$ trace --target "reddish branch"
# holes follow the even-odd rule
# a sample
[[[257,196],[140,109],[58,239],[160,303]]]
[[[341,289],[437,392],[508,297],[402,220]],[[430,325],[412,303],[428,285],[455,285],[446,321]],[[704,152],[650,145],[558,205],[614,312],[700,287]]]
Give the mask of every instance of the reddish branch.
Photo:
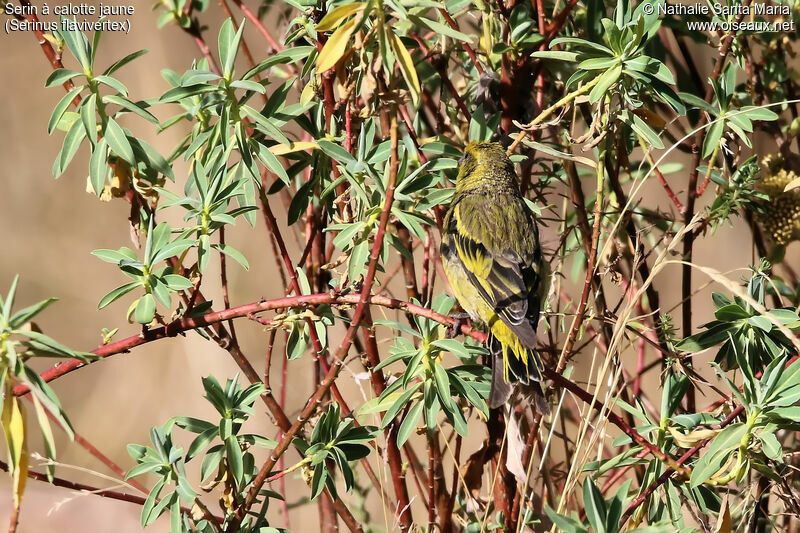
[[[654,164],[652,168],[657,177],[658,180],[664,189],[670,199],[681,214],[684,210],[683,206],[661,172],[655,164]]]
[[[333,364],[321,382],[319,387],[309,400],[295,423],[285,434],[266,463],[262,467],[253,482],[245,500],[237,509],[235,514],[234,525],[238,526],[255,501],[261,488],[280,455],[285,452],[298,432],[317,409],[324,396],[330,389],[343,365],[344,358],[349,349],[355,334],[365,313],[369,309],[368,302],[374,280],[393,201],[395,185],[397,180],[397,132],[396,118],[393,117],[392,124],[393,164],[391,165],[387,192],[370,258],[369,266],[362,291],[359,295],[353,319],[333,358]],[[354,521],[347,526],[353,531],[362,531],[362,527]],[[400,517],[407,515],[410,523],[410,512],[406,511]],[[399,500],[398,505],[404,505]]]
[[[252,22],[268,43],[274,52],[280,52],[283,48],[275,39],[269,31],[265,27],[256,15],[244,4],[242,0],[232,0],[247,18]],[[289,64],[289,68],[294,74],[294,67]]]
[[[28,0],[19,0],[20,5],[26,8],[24,18],[28,21],[32,23],[33,31],[42,50],[54,70],[64,68],[59,54],[56,53],[50,43],[45,37],[43,32],[41,31],[38,17],[30,10],[31,4]],[[72,80],[68,80],[62,84],[66,91],[71,91],[74,87]],[[77,107],[81,101],[80,95],[76,95],[72,103]]]
[[[264,186],[259,190],[262,212],[269,231],[274,241],[277,245],[286,271],[290,277],[290,284],[292,289],[298,296],[302,293],[294,266],[289,256],[287,249],[271,207]],[[310,318],[306,318],[306,322],[314,348],[315,354],[323,368],[326,372],[330,370],[330,366],[325,356],[326,350],[323,346],[317,334],[313,323]],[[334,386],[332,391],[338,402],[346,409],[347,408],[343,398],[337,387]],[[312,234],[309,239],[314,239]]]
[[[32,479],[49,483],[55,486],[83,492],[106,498],[143,505],[146,501],[145,497],[130,494],[112,490],[102,489],[88,485],[70,481],[61,478],[55,477],[50,481],[47,475],[29,470],[26,475]],[[9,471],[8,465],[4,462],[0,460],[0,470]],[[218,523],[222,523],[222,518],[210,515],[214,522]],[[193,511],[187,507],[181,507],[182,511],[190,515]]]
[[[679,471],[683,474],[687,474],[690,472],[674,459],[666,454],[656,446],[651,443],[634,429],[627,424],[620,416],[611,411],[600,401],[593,398],[592,394],[562,376],[561,374],[549,369],[545,369],[544,373],[547,378],[552,379],[557,386],[564,388],[568,390],[590,405],[594,409],[605,414],[609,421],[615,425],[623,432],[661,461],[667,465],[675,471]]]
[[[483,74],[484,70],[479,61],[475,52],[469,44],[465,42],[462,44],[465,50],[470,57],[477,70],[479,74]],[[439,8],[439,12],[441,13],[445,20],[451,28],[457,31],[460,31],[457,23],[450,15],[445,8]]]
[[[333,365],[313,397],[307,404],[300,418],[308,411],[310,416],[315,399],[326,392],[342,365],[342,355],[347,352],[342,347],[349,348],[352,336],[351,332],[360,321],[367,303],[404,311],[436,321],[444,325],[451,325],[455,322],[450,318],[423,307],[399,300],[377,296],[368,297],[363,292],[358,295],[337,296],[330,294],[317,294],[296,296],[258,302],[193,318],[180,320],[171,335],[167,335],[164,328],[152,329],[146,338],[139,335],[97,348],[93,353],[101,358],[129,351],[133,347],[193,329],[267,310],[308,305],[347,305],[357,304],[354,320],[340,346]],[[670,466],[676,466],[676,462],[650,443],[613,412],[608,412],[609,420],[646,449]],[[554,371],[545,368],[545,377],[554,381],[556,385],[568,389],[597,410],[604,410],[605,406],[598,400],[592,401],[592,395]],[[71,359],[40,374],[43,380],[50,381],[86,364],[76,359]],[[461,332],[481,342],[487,342],[485,334],[467,325],[461,325]],[[16,396],[27,394],[29,390],[23,385],[18,385],[13,391]],[[285,450],[289,443],[281,450],[277,448],[273,455],[273,459]],[[291,427],[299,429],[299,421]],[[385,235],[385,226],[380,235]]]
[[[332,293],[318,293],[314,294],[285,297],[269,300],[264,300],[196,317],[188,317],[180,319],[166,326],[152,329],[143,334],[136,335],[98,347],[90,353],[101,359],[129,351],[134,347],[167,337],[174,337],[187,331],[214,325],[235,318],[247,317],[252,314],[277,309],[324,305],[355,305],[361,300],[358,294],[338,296]],[[429,309],[396,299],[374,295],[368,298],[370,304],[404,311],[434,320],[446,325],[452,324],[451,320]],[[87,364],[79,359],[68,359],[41,374],[42,379],[49,382]],[[464,325],[461,331],[480,341],[485,341],[485,336],[474,328]],[[27,386],[19,385],[13,389],[16,397],[29,393]]]
[[[623,515],[620,521],[620,529],[638,507],[643,503],[662,485],[676,472],[676,468],[670,467],[654,482],[634,500],[630,504]],[[681,465],[696,454],[702,448],[709,443],[711,439],[702,441],[683,454],[675,463],[679,468],[684,469]],[[720,423],[719,429],[726,427],[744,411],[744,407],[740,405],[730,413],[728,417]]]

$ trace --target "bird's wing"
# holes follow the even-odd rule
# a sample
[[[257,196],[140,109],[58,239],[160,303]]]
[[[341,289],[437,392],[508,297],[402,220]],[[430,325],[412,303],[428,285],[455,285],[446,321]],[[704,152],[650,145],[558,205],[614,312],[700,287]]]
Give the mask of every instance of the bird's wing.
[[[538,289],[540,273],[535,250],[522,254],[509,245],[498,245],[494,242],[490,243],[481,238],[480,234],[487,235],[486,231],[479,231],[473,225],[479,222],[479,218],[466,214],[473,209],[461,211],[462,205],[457,205],[447,228],[455,243],[456,255],[463,265],[469,279],[484,299],[495,311],[501,319],[517,336],[526,347],[534,348],[536,341],[536,326],[540,309]]]

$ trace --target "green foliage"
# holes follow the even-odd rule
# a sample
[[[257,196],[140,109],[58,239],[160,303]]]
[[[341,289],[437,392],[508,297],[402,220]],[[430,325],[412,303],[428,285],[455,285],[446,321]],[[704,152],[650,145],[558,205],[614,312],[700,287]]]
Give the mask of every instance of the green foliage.
[[[665,524],[661,525],[653,523],[647,527],[631,529],[621,529],[620,519],[626,504],[629,500],[630,481],[623,484],[612,498],[606,500],[591,478],[586,477],[583,484],[583,501],[587,517],[582,521],[574,511],[570,516],[559,514],[549,506],[545,506],[547,516],[559,530],[568,533],[616,533],[622,531],[634,531],[638,533],[653,533],[670,531],[671,527]]]
[[[109,292],[100,301],[98,308],[102,308],[137,288],[144,288],[145,294],[134,302],[129,309],[129,317],[131,313],[136,322],[147,325],[154,319],[156,312],[156,301],[166,308],[171,310],[171,293],[193,288],[193,284],[186,277],[173,273],[172,266],[159,266],[159,263],[177,255],[181,255],[194,244],[191,240],[180,237],[170,241],[172,228],[164,221],[154,228],[151,217],[146,239],[143,259],[139,260],[136,253],[129,248],[123,247],[116,251],[105,249],[96,250],[92,253],[103,261],[116,264],[123,273],[134,280]]]
[[[332,497],[337,498],[337,491],[331,466],[335,464],[341,473],[347,492],[351,490],[355,483],[354,472],[350,463],[364,458],[372,451],[367,444],[374,440],[378,432],[378,428],[371,426],[357,426],[353,417],[341,418],[338,405],[331,405],[316,424],[308,444],[296,439],[295,444],[305,456],[305,460],[313,470],[313,476],[311,480],[311,499],[314,499],[327,487]]]
[[[710,208],[710,216],[714,230],[724,222],[733,223],[731,219],[733,215],[741,216],[747,212],[755,214],[761,213],[764,209],[764,201],[768,199],[767,195],[755,189],[756,179],[760,169],[755,155],[739,166],[731,175],[727,182],[719,172],[711,170],[710,179],[721,188],[720,189]]]
[[[29,391],[43,439],[47,458],[55,461],[56,453],[54,437],[48,413],[66,433],[70,439],[74,438],[73,428],[53,390],[30,365],[31,358],[76,358],[86,363],[93,359],[93,354],[72,350],[42,332],[32,320],[58,299],[49,298],[14,312],[19,276],[15,276],[5,297],[0,296],[0,389],[2,393],[2,424],[9,455],[9,470],[13,473],[21,468],[23,480],[27,472],[27,457],[26,432],[27,420],[13,391],[16,385],[26,386]],[[54,468],[50,463],[47,470],[48,477],[52,479]]]
[[[704,483],[723,485],[733,480],[740,484],[746,477],[751,467],[764,475],[777,481],[781,479],[780,473],[770,463],[784,463],[782,446],[775,434],[780,429],[800,430],[800,409],[794,405],[800,398],[800,385],[797,380],[800,370],[800,365],[797,360],[789,366],[785,357],[773,361],[765,369],[759,380],[744,370],[744,382],[741,388],[737,386],[719,370],[719,374],[731,394],[745,409],[746,421],[728,425],[717,434],[705,452],[694,465],[690,481],[692,488]],[[726,465],[730,465],[732,454],[737,460],[729,470]],[[726,471],[721,473],[724,466]]]
[[[376,325],[384,325],[408,334],[417,339],[417,345],[407,338],[398,337],[388,356],[372,371],[378,371],[396,362],[402,361],[406,367],[401,376],[386,388],[380,396],[362,407],[360,414],[385,411],[382,423],[383,428],[393,423],[398,415],[405,410],[405,414],[397,432],[397,444],[401,447],[414,432],[422,415],[429,434],[437,430],[439,413],[443,411],[456,431],[463,436],[468,435],[467,422],[462,411],[462,404],[477,409],[485,421],[488,417],[489,369],[476,363],[477,357],[486,353],[485,348],[448,338],[442,338],[445,329],[437,322],[420,316],[413,316],[416,329],[391,321],[376,321]],[[454,303],[453,299],[441,295],[433,301],[432,309],[441,314],[448,314]],[[445,352],[450,352],[468,364],[446,369],[442,359]]]
[[[714,302],[716,320],[704,325],[705,331],[686,338],[677,345],[679,349],[690,352],[695,352],[722,344],[714,360],[727,369],[740,367],[753,374],[776,359],[795,353],[793,344],[778,327],[778,324],[790,329],[800,328],[800,316],[791,308],[772,309],[766,314],[761,313],[747,301],[737,296],[732,299],[720,293],[715,293],[711,296]],[[770,281],[766,273],[770,264],[763,261],[747,284],[747,296],[763,308],[765,301],[766,288]]]
[[[133,444],[128,445],[128,452],[138,464],[128,472],[126,477],[131,478],[148,473],[155,475],[157,479],[142,509],[141,522],[143,526],[151,525],[161,514],[170,513],[172,533],[187,531],[214,531],[206,516],[191,525],[193,518],[181,509],[181,505],[197,506],[198,493],[193,487],[187,476],[185,464],[202,454],[201,479],[205,482],[202,487],[206,492],[222,482],[229,495],[228,520],[234,510],[232,506],[244,500],[249,486],[258,472],[251,447],[270,449],[275,448],[275,441],[258,435],[242,433],[242,426],[254,413],[253,404],[265,390],[263,384],[257,383],[242,389],[236,379],[228,380],[224,387],[213,377],[203,378],[206,399],[221,416],[217,423],[190,417],[174,417],[163,426],[151,428],[152,447]],[[173,434],[175,427],[197,434],[185,452],[173,443]],[[267,526],[264,517],[270,498],[281,497],[270,491],[262,490],[259,494],[266,498],[254,526]],[[242,531],[255,531],[258,529],[242,529]]]
[[[111,75],[125,65],[143,55],[145,51],[135,52],[117,61],[100,74],[95,74],[95,58],[102,31],[96,31],[92,44],[79,30],[66,30],[57,34],[82,67],[82,72],[62,68],[54,70],[47,80],[46,87],[58,86],[70,80],[75,86],[57,104],[51,116],[48,126],[48,134],[58,129],[66,132],[62,149],[55,159],[53,174],[57,179],[69,165],[82,144],[87,140],[91,151],[88,182],[99,197],[111,173],[111,164],[126,164],[142,178],[152,185],[158,183],[159,174],[174,179],[170,165],[153,147],[133,135],[118,124],[119,117],[127,113],[133,113],[154,124],[159,123],[149,110],[151,102],[130,100],[127,87]],[[67,110],[76,100],[80,102],[74,112]]]
[[[642,3],[633,11],[626,2],[619,2],[615,19],[601,18],[603,44],[575,37],[559,37],[551,41],[551,47],[561,44],[568,45],[570,51],[546,51],[534,52],[532,56],[576,63],[577,69],[567,82],[568,87],[593,78],[597,80],[589,95],[590,102],[595,103],[609,94],[609,90],[613,88],[625,102],[635,108],[643,107],[643,101],[651,97],[665,103],[679,113],[684,113],[685,109],[671,86],[675,83],[672,73],[661,61],[646,54],[646,45],[659,29],[661,22],[657,14],[645,15]],[[635,115],[627,115],[627,119],[633,129],[650,141],[656,141],[655,147],[663,147],[657,136],[646,123]]]
[[[729,62],[719,80],[709,79],[714,91],[714,100],[710,104],[694,95],[682,93],[681,97],[684,102],[707,113],[713,120],[704,141],[702,154],[704,158],[719,150],[721,140],[727,128],[737,135],[739,139],[749,147],[750,143],[750,136],[753,132],[753,120],[774,121],[779,116],[770,110],[755,106],[744,106],[738,109],[732,108],[736,91],[736,65]]]

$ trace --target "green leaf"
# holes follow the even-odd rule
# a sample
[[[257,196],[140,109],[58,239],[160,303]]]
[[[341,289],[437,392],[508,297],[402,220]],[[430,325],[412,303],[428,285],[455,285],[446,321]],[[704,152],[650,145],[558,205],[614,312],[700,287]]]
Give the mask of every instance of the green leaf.
[[[147,53],[147,50],[140,50],[129,54],[116,62],[103,72],[103,75],[109,76],[130,62],[143,55]]]
[[[397,392],[387,395],[373,398],[363,404],[358,410],[358,416],[364,416],[370,414],[385,412],[388,409],[401,397],[402,393]]]
[[[135,164],[134,152],[130,144],[124,131],[112,118],[108,118],[104,137],[112,151],[131,165]]]
[[[450,388],[449,378],[443,366],[437,362],[433,364],[433,374],[436,385],[437,393],[441,401],[442,405],[450,410],[450,411],[459,409],[453,400],[451,395]]]
[[[772,328],[772,323],[769,319],[764,316],[756,315],[748,318],[748,322],[749,324],[766,332],[770,332]]]
[[[547,50],[545,51],[536,51],[530,55],[535,58],[550,59],[560,61],[573,62],[577,61],[578,53],[573,52]]]
[[[314,468],[314,472],[311,483],[312,492],[311,497],[311,501],[315,500],[324,489],[327,478],[327,473],[325,464],[319,464]]]
[[[316,141],[321,151],[332,159],[343,164],[355,163],[356,159],[342,147],[337,144],[325,139],[320,139]]]
[[[550,43],[551,47],[561,44],[573,44],[579,47],[591,48],[601,52],[605,55],[612,55],[614,51],[601,44],[586,40],[573,37],[559,37],[554,39]]]
[[[712,116],[716,116],[718,114],[718,110],[716,109],[701,98],[693,94],[689,93],[680,92],[678,94],[681,100],[690,106],[695,107],[707,113]]]
[[[238,53],[245,22],[244,18],[242,21],[237,32],[233,35],[233,24],[230,18],[223,23],[219,36],[219,50],[223,76],[229,80],[233,75],[235,60]]]
[[[159,463],[153,462],[145,462],[134,467],[127,473],[125,479],[129,479],[146,473],[150,473],[158,470],[163,466]]]
[[[777,407],[770,410],[768,414],[796,423],[800,423],[800,406],[789,406],[787,407]]]
[[[221,253],[229,257],[234,260],[242,266],[245,270],[249,270],[249,264],[247,260],[243,254],[236,249],[229,245],[213,244],[212,247]]]
[[[154,254],[150,262],[151,265],[155,265],[159,262],[181,254],[192,246],[194,243],[187,239],[179,239],[166,244],[154,251]]]
[[[578,64],[578,69],[587,70],[605,70],[616,66],[620,64],[619,58],[615,57],[599,57],[597,58],[592,58],[585,60]]]
[[[226,457],[228,461],[228,465],[232,474],[236,481],[237,487],[242,487],[244,473],[242,451],[234,434],[225,439],[225,443]]]
[[[247,80],[272,67],[280,64],[297,62],[302,59],[307,59],[316,49],[311,46],[293,46],[271,56],[246,72],[242,77],[243,80]]]
[[[267,169],[273,173],[284,183],[288,185],[291,181],[283,166],[272,152],[265,146],[259,143],[256,155],[258,158]]]
[[[84,88],[83,86],[79,86],[72,89],[59,100],[55,107],[48,123],[48,129],[47,127],[48,134],[52,134],[58,125],[62,117],[72,102]]]
[[[600,75],[600,79],[590,92],[589,97],[590,103],[595,103],[600,100],[600,98],[606,95],[611,87],[618,81],[622,72],[622,65],[618,65],[606,71]]]
[[[292,199],[288,209],[287,218],[288,226],[291,226],[300,219],[300,218],[305,212],[313,197],[314,191],[316,184],[316,180],[309,180],[302,185]]]
[[[135,158],[141,162],[145,162],[149,168],[155,169],[169,179],[174,181],[174,175],[170,165],[152,146],[140,139],[134,138],[128,138],[135,155]]]
[[[123,261],[136,261],[137,259],[136,254],[128,248],[124,247],[118,251],[107,249],[99,249],[91,252],[93,255],[104,261],[109,263],[118,264]]]
[[[455,339],[440,339],[432,342],[433,345],[438,347],[443,350],[448,351],[461,358],[470,358],[470,353],[464,343]]]
[[[89,172],[90,180],[94,191],[98,198],[103,191],[109,170],[107,159],[108,155],[108,146],[105,138],[100,138],[90,158],[89,167]]]
[[[104,103],[116,104],[122,108],[132,112],[145,119],[155,124],[159,123],[158,119],[148,111],[139,103],[135,103],[125,98],[115,95],[107,95],[102,98]]]
[[[792,310],[788,309],[773,309],[768,312],[783,325],[787,325],[795,323],[800,323],[800,317],[797,313]]]
[[[583,487],[583,496],[586,515],[589,522],[597,533],[605,533],[606,515],[605,502],[602,495],[589,476],[584,480]]]
[[[348,263],[348,279],[352,281],[357,280],[364,270],[367,258],[369,257],[370,251],[369,241],[365,240],[362,240],[353,247]]]
[[[739,113],[751,120],[768,121],[776,121],[779,117],[779,115],[769,109],[763,107],[745,106],[740,109]],[[735,112],[734,114],[739,114]]]
[[[98,305],[98,309],[101,309],[138,287],[141,286],[141,282],[132,282],[125,285],[119,287],[113,290],[107,294],[103,297]]]
[[[735,423],[723,429],[714,439],[706,451],[700,458],[694,466],[690,478],[690,488],[695,489],[701,485],[717,472],[718,472],[727,460],[730,451],[738,447],[741,440],[747,430],[745,423]]]
[[[722,119],[718,119],[709,128],[704,142],[702,156],[704,159],[709,157],[717,146],[718,146],[724,132],[725,121]]]
[[[171,102],[176,102],[185,98],[208,92],[215,92],[220,89],[215,85],[198,84],[185,87],[182,86],[171,89],[162,95],[159,101],[164,103]]]
[[[82,66],[85,72],[91,72],[91,64],[89,52],[89,43],[85,36],[80,31],[76,30],[61,31],[60,33],[63,38],[65,43],[74,56]],[[62,21],[68,21],[67,17],[61,17]]]
[[[242,105],[239,110],[255,121],[258,126],[267,134],[272,138],[287,146],[291,144],[289,140],[277,126],[267,117],[250,107],[245,105]]]
[[[163,276],[163,278],[170,290],[176,291],[183,290],[187,290],[193,288],[193,284],[190,280],[183,276],[175,274],[168,274]]]
[[[650,127],[646,122],[637,115],[632,112],[630,115],[632,119],[631,126],[634,130],[637,133],[647,141],[650,146],[659,149],[663,149],[664,145],[659,137]]]
[[[100,75],[95,77],[94,81],[101,83],[115,90],[119,93],[126,97],[128,96],[128,91],[124,84],[113,78],[112,77]]]
[[[409,15],[408,19],[416,24],[427,27],[438,35],[444,35],[463,42],[472,43],[473,37],[462,32],[452,28],[447,24],[442,23],[436,20],[420,17],[413,15]]]
[[[742,319],[748,319],[751,315],[737,304],[731,304],[718,308],[715,312],[715,316],[718,320],[726,322],[733,322]]]
[[[398,447],[402,447],[417,427],[419,419],[422,413],[422,409],[424,405],[422,401],[417,401],[411,408],[401,424],[397,434],[397,443]]]
[[[86,133],[81,121],[75,121],[70,128],[65,137],[63,145],[58,157],[54,164],[54,177],[57,178],[61,176],[79,149],[82,142],[85,137]]]
[[[783,451],[780,443],[774,433],[765,430],[756,435],[761,442],[762,446],[762,450],[767,457],[778,462],[783,462]]]
[[[246,90],[247,91],[256,92],[260,94],[266,94],[266,89],[263,84],[258,82],[246,80],[239,80],[233,81],[230,85],[230,87]]]
[[[559,514],[548,505],[545,505],[545,511],[547,515],[557,528],[565,533],[584,533],[589,530],[582,524],[573,518],[568,517]]]
[[[140,298],[136,306],[134,316],[137,323],[144,324],[148,324],[154,319],[156,304],[153,295],[148,293]]]
[[[49,299],[41,301],[16,312],[8,321],[10,328],[16,329],[25,324],[51,304],[58,300],[57,298],[49,298]]]
[[[405,392],[400,397],[387,411],[382,420],[381,427],[384,428],[389,425],[417,391],[422,386],[422,382],[418,382]]]
[[[45,85],[47,88],[63,84],[68,81],[82,74],[79,72],[64,68],[59,68],[54,70],[47,79]]]

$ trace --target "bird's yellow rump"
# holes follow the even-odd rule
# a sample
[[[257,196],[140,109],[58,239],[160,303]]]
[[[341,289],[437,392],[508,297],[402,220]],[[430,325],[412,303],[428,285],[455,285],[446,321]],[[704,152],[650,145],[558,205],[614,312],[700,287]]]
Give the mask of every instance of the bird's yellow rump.
[[[455,194],[444,219],[441,252],[442,262],[454,295],[472,319],[486,324],[494,357],[492,387],[489,400],[490,408],[496,408],[506,403],[511,395],[513,383],[519,383],[533,393],[540,410],[547,410],[542,383],[542,362],[535,348],[537,326],[542,303],[546,294],[548,278],[540,247],[536,222],[533,214],[521,195],[513,164],[499,143],[473,142],[468,145],[460,162]]]

